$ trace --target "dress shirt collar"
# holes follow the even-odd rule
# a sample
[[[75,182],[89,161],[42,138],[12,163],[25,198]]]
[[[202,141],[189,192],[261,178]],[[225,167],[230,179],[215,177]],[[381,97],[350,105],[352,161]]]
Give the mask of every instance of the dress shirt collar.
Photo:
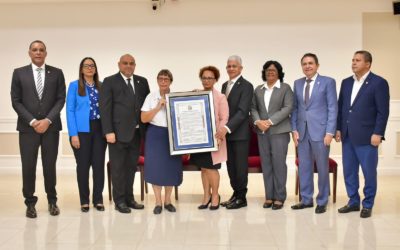
[[[260,88],[265,88],[267,90],[272,90],[274,87],[279,88],[281,87],[281,83],[279,79],[278,79],[271,88],[269,88],[267,83],[265,82],[263,86]]]
[[[32,68],[33,72],[37,72],[37,69],[40,68],[44,71],[42,72],[45,72],[45,64],[44,64],[40,67],[39,67],[32,63],[31,66],[32,64]]]
[[[239,75],[233,79],[231,80],[228,81],[232,81],[234,83],[238,82],[237,81],[241,76],[241,74]]]
[[[312,82],[316,82],[315,81],[319,74],[317,73],[312,77],[311,78]],[[306,76],[306,81],[308,79]]]
[[[361,80],[357,80],[357,78],[355,74],[353,75],[353,79],[357,82],[364,83],[365,80],[368,76],[370,72],[369,70],[368,72],[363,75],[360,79]]]
[[[127,79],[131,79],[131,83],[133,86],[133,74],[131,77],[127,77],[123,74],[120,72],[120,73],[126,84],[128,84],[128,83]]]

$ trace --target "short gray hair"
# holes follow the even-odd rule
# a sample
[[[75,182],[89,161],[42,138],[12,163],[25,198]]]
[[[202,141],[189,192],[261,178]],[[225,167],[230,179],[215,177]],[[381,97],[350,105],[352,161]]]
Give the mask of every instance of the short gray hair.
[[[240,56],[236,55],[232,55],[228,57],[228,61],[232,60],[230,61],[237,61],[241,66],[242,64],[242,60]]]

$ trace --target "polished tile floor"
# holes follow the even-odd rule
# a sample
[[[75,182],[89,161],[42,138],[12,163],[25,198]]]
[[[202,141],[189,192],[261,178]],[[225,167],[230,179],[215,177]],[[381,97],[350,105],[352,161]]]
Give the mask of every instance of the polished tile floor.
[[[262,208],[263,198],[263,182],[260,174],[250,174],[249,179],[248,207],[233,211],[222,208],[216,211],[201,211],[197,209],[201,196],[201,185],[198,172],[184,173],[184,181],[179,191],[179,201],[175,203],[178,211],[174,214],[163,211],[161,215],[153,215],[154,198],[152,194],[147,195],[144,201],[145,209],[128,214],[121,214],[115,211],[112,204],[106,201],[106,212],[99,212],[91,209],[89,213],[80,213],[75,173],[73,169],[59,169],[57,190],[59,194],[60,217],[53,217],[48,214],[41,173],[38,169],[37,190],[39,201],[37,205],[38,219],[29,219],[25,217],[25,207],[22,200],[20,171],[13,169],[0,169],[0,249],[111,249],[207,249],[230,249],[234,250],[271,249],[400,249],[400,176],[380,176],[378,195],[372,218],[361,219],[358,213],[338,214],[337,209],[347,202],[344,190],[343,178],[339,176],[337,204],[332,204],[332,198],[325,214],[315,215],[313,208],[300,211],[292,211],[289,206],[294,204],[297,198],[294,194],[294,175],[288,175],[288,198],[283,209],[278,212]],[[227,175],[224,168],[221,172],[221,194],[225,200],[231,193]],[[135,187],[137,195],[139,192],[139,180],[137,175]],[[109,197],[106,190],[103,198]]]

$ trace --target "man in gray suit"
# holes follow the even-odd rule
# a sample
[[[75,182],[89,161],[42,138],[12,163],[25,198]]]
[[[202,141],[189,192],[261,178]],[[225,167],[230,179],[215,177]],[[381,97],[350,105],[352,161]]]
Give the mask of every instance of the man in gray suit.
[[[27,207],[26,214],[27,218],[37,218],[37,213],[35,207],[38,198],[34,196],[35,190],[36,168],[39,146],[41,149],[41,156],[45,186],[48,202],[48,209],[51,215],[55,216],[59,214],[60,210],[56,204],[57,200],[56,185],[56,163],[58,151],[59,137],[59,132],[62,128],[60,116],[60,112],[64,105],[66,96],[64,75],[60,69],[45,64],[45,59],[47,55],[46,46],[42,41],[36,40],[31,43],[29,47],[29,53],[32,63],[26,66],[15,69],[12,77],[11,94],[12,106],[18,115],[17,128],[19,132],[19,144],[22,164],[23,184],[23,194],[25,198],[25,203]]]
[[[329,154],[330,144],[335,133],[338,108],[337,101],[336,84],[334,79],[329,77],[319,75],[317,72],[319,66],[317,56],[311,53],[307,53],[302,57],[301,62],[302,69],[305,76],[299,79],[294,82],[294,107],[291,118],[293,134],[293,140],[298,150],[299,167],[298,167],[300,186],[301,202],[291,207],[296,210],[313,207],[314,181],[313,183],[314,164],[316,164],[318,172],[318,186],[319,192],[316,198],[317,206],[315,210],[317,214],[324,213],[328,202],[329,190]]]
[[[286,159],[291,129],[290,116],[293,106],[293,93],[289,85],[283,82],[284,75],[282,67],[280,63],[276,61],[268,61],[263,65],[262,78],[265,83],[256,87],[253,97],[251,111],[251,115],[257,130],[257,135],[263,173],[265,192],[265,201],[262,207],[267,208],[271,207],[274,211],[282,208],[287,196],[286,190],[287,170]]]

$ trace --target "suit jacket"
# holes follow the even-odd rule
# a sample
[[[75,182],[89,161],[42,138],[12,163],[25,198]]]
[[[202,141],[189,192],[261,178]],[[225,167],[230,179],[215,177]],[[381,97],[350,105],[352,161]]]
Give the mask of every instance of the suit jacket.
[[[60,113],[64,105],[66,92],[65,81],[63,73],[60,69],[47,65],[45,65],[45,72],[44,87],[41,100],[39,97],[36,88],[34,76],[32,69],[32,64],[15,69],[12,76],[11,95],[12,105],[18,116],[17,126],[17,130],[21,132],[27,132],[36,133],[29,123],[34,119],[40,120],[41,119],[48,118],[51,122],[48,131],[60,131],[62,128]]]
[[[79,84],[77,80],[70,83],[68,90],[66,101],[66,112],[67,124],[69,136],[74,136],[78,135],[78,132],[90,132],[90,101],[88,93],[88,87],[86,87],[86,95],[81,97],[78,93]]]
[[[250,140],[249,119],[249,114],[251,106],[253,91],[254,90],[253,85],[241,76],[236,82],[233,86],[230,92],[228,97],[229,115],[229,119],[226,125],[232,132],[226,136],[228,141],[244,140]],[[224,82],[222,88],[222,93],[225,94],[228,82]]]
[[[224,94],[220,93],[219,91],[214,88],[212,91],[213,96],[214,108],[215,117],[216,123],[216,128],[217,130],[225,126],[228,121],[229,115],[229,109],[227,100]],[[219,146],[219,147],[218,151],[211,152],[212,160],[214,165],[219,163],[226,162],[227,160],[227,151],[226,140],[223,140]]]
[[[371,143],[371,138],[372,134],[380,135],[384,138],[385,131],[389,114],[389,103],[390,99],[388,82],[381,77],[371,72],[370,72],[365,80],[353,102],[351,105],[351,95],[354,83],[353,77],[346,78],[342,81],[338,104],[339,105],[337,123],[337,130],[341,131],[342,138],[348,136],[353,144],[358,145],[367,145]]]
[[[264,95],[266,90],[264,84],[260,85],[255,89],[252,102],[251,113],[253,123],[257,120],[266,120],[270,119],[273,124],[268,130],[270,134],[278,134],[285,133],[293,131],[292,130],[290,122],[290,115],[292,111],[293,107],[293,92],[288,84],[282,82],[280,88],[274,87],[270,100],[267,111],[264,99]],[[256,127],[257,133],[261,133],[263,132]]]
[[[322,141],[327,133],[334,135],[336,131],[336,122],[338,109],[337,100],[336,84],[334,79],[329,77],[318,75],[315,80],[310,99],[307,105],[305,105],[303,94],[303,90],[305,85],[305,77],[299,79],[294,82],[294,105],[291,117],[292,131],[299,131],[299,141],[304,138],[306,128],[307,127],[312,141]]]
[[[146,97],[150,92],[148,83],[146,78],[136,75],[132,76],[134,87],[135,95],[130,94],[128,87],[124,79],[119,72],[116,74],[108,77],[104,79],[99,101],[102,126],[104,134],[112,133],[116,133],[116,140],[122,142],[130,142],[133,138],[136,126],[139,125],[141,131],[141,135],[144,136],[145,132],[145,124],[142,123],[140,119],[141,108]]]

